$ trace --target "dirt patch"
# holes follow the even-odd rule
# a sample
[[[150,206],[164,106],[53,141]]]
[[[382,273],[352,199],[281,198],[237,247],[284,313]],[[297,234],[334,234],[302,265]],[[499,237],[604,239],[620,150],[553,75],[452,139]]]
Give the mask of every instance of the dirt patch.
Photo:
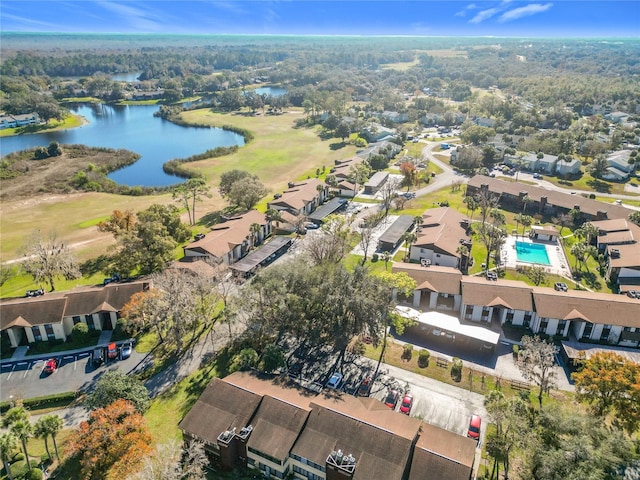
[[[62,145],[62,155],[43,159],[35,159],[33,149],[18,152],[2,157],[0,188],[0,200],[5,201],[24,199],[28,201],[35,201],[33,197],[44,194],[64,194],[82,190],[77,188],[79,174],[88,182],[94,182],[98,185],[105,181],[105,175],[120,166],[131,164],[138,158],[137,154],[126,150],[118,150],[99,148],[93,148],[77,145]]]

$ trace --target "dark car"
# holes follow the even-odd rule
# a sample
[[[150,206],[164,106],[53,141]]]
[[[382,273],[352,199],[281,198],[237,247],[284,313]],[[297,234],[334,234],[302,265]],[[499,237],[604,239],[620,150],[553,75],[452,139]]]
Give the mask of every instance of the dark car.
[[[49,374],[53,373],[58,367],[59,363],[58,359],[54,358],[48,360],[47,361],[44,368],[44,373]]]
[[[120,352],[120,358],[123,360],[129,358],[132,352],[132,346],[131,342],[122,345]]]
[[[481,416],[473,414],[471,418],[467,434],[468,437],[479,441],[480,436],[481,420]]]
[[[404,414],[409,415],[412,407],[413,401],[413,396],[407,393],[403,398],[399,411]]]
[[[44,289],[40,288],[42,289],[31,290],[27,290],[25,294],[26,297],[35,297],[40,296],[45,294],[45,293]]]
[[[556,282],[554,285],[554,289],[557,291],[561,291],[566,292],[568,291],[568,285],[567,287],[566,283],[560,282]]]
[[[389,408],[395,409],[396,406],[399,398],[399,394],[398,391],[394,390],[389,390],[384,402]]]
[[[101,365],[104,361],[104,352],[102,348],[95,348],[92,354],[92,361],[95,366],[97,366]]]
[[[358,388],[357,393],[358,396],[365,397],[369,396],[371,390],[372,384],[372,378],[370,377],[366,377],[360,384]]]

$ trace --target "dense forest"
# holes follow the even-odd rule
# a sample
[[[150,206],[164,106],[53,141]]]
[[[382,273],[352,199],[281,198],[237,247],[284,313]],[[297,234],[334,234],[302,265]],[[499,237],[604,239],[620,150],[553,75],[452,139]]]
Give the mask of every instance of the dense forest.
[[[446,91],[453,100],[468,100],[472,89],[496,86],[506,93],[518,96],[540,108],[568,106],[579,113],[586,107],[606,105],[615,110],[634,112],[640,93],[640,50],[637,40],[620,41],[567,39],[443,38],[413,37],[296,37],[104,35],[2,34],[3,55],[0,67],[1,89],[5,110],[16,113],[22,108],[20,97],[51,92],[58,98],[69,96],[75,90],[93,86],[89,94],[99,96],[106,89],[97,84],[102,77],[117,73],[140,72],[144,88],[164,88],[177,93],[168,99],[173,100],[196,93],[209,93],[255,83],[256,78],[288,86],[292,104],[302,104],[301,97],[310,89],[382,98],[389,92],[415,92],[427,88]],[[120,87],[107,89],[104,100],[116,100],[121,93]],[[384,68],[399,63],[406,64],[404,68]],[[296,93],[295,88],[303,88],[305,93]]]

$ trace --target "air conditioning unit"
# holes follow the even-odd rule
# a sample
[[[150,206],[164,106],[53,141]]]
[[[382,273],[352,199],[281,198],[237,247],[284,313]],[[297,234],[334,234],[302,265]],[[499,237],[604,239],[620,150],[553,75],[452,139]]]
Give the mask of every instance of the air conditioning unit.
[[[618,258],[620,257],[620,253],[619,249],[610,249],[610,256],[613,258]]]

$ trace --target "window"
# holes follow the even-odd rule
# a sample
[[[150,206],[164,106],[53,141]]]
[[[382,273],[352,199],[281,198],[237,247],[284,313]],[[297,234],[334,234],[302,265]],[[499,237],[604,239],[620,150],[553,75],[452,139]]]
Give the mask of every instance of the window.
[[[90,330],[95,330],[95,326],[94,322],[93,317],[92,315],[85,315],[85,322],[86,322],[89,329]]]
[[[81,317],[79,316],[73,316],[72,319],[73,319],[73,323],[74,325],[81,322]]]
[[[583,339],[587,339],[591,338],[591,336],[593,328],[593,324],[588,322],[585,325],[585,327],[581,338]]]
[[[514,316],[514,311],[509,309],[506,315],[506,321],[510,323],[512,323]]]
[[[556,334],[557,335],[561,336],[565,334],[564,333],[566,326],[567,321],[565,320],[560,320],[557,327]]]
[[[546,332],[548,325],[548,318],[544,318],[544,316],[541,320],[540,325],[538,331],[541,332],[546,333]]]
[[[47,335],[48,340],[53,340],[55,339],[55,335],[54,330],[52,324],[46,324],[45,327],[45,331]]]
[[[42,339],[41,332],[39,326],[32,326],[32,331],[35,341],[41,341]]]
[[[609,337],[611,330],[611,325],[607,324],[603,326],[603,329],[600,337],[600,341],[607,341]]]
[[[530,312],[527,312],[524,316],[523,325],[525,328],[529,328],[531,323],[532,315]]]

